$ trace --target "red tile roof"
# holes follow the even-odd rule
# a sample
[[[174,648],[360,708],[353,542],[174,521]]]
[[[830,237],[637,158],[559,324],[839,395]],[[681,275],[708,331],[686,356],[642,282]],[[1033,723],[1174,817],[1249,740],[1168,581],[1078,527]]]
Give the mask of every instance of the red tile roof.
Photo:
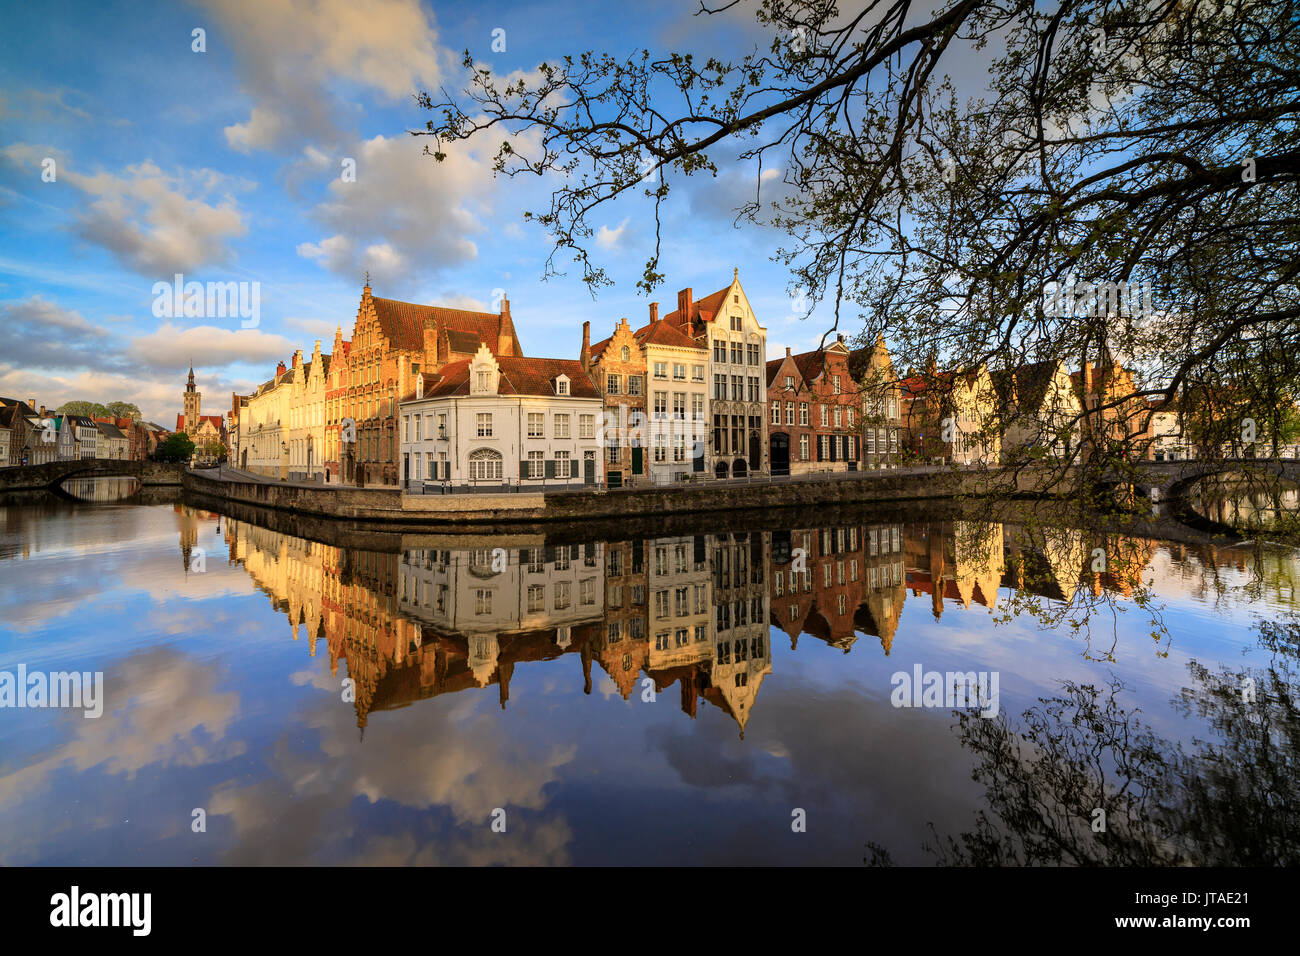
[[[474,335],[495,353],[503,324],[501,315],[411,303],[371,296],[381,329],[393,347],[400,349],[423,349],[423,329],[426,320],[433,320],[440,331],[454,331]],[[520,355],[521,351],[512,323],[507,321],[506,330],[512,340],[515,353]]]
[[[633,334],[641,345],[658,345],[667,347],[690,348],[706,352],[706,346],[697,342],[668,321],[661,319],[644,326]]]
[[[501,375],[498,387],[498,395],[555,395],[554,380],[562,373],[570,379],[569,397],[588,398],[602,398],[601,394],[578,360],[516,357],[497,357]],[[470,394],[469,381],[470,359],[447,364],[436,372],[424,374],[425,397],[438,397]]]

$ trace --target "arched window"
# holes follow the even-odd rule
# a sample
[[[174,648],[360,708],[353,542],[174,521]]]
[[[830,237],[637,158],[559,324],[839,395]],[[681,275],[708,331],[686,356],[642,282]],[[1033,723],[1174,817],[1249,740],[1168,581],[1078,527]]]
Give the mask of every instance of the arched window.
[[[630,358],[630,353],[629,348],[625,346],[621,350],[621,361],[625,363],[629,362]]]
[[[501,454],[491,449],[481,449],[471,453],[469,457],[469,476],[471,480],[501,480],[503,473],[503,460]]]

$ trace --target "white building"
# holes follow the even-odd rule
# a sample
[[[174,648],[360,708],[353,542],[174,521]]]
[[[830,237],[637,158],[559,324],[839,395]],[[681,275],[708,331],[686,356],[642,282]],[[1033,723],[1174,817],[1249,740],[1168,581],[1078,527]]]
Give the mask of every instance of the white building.
[[[603,482],[598,427],[604,401],[591,378],[576,360],[497,357],[483,344],[472,360],[449,363],[437,371],[420,375],[416,381],[416,398],[401,403],[399,476],[406,482],[445,482],[452,486],[514,485],[540,490],[560,484],[591,485]]]
[[[695,302],[690,288],[678,292],[678,309],[663,319],[708,349],[708,381],[712,432],[705,461],[706,472],[722,478],[769,472],[768,407],[766,388],[766,330],[758,323],[735,273],[732,285]]]
[[[649,452],[649,473],[653,482],[660,484],[672,483],[684,475],[704,472],[706,465],[705,450],[709,436],[707,416],[708,412],[707,348],[667,322],[656,319],[634,334],[646,358],[647,441]]]

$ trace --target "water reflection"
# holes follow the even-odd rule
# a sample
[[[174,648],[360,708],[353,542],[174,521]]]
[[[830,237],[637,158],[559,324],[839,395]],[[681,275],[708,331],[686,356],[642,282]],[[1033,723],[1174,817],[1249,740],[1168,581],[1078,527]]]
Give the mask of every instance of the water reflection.
[[[1085,527],[915,509],[904,515],[847,510],[697,522],[697,533],[584,537],[583,528],[486,535],[375,533],[246,509],[232,517],[179,502],[88,505],[48,499],[0,500],[0,669],[65,666],[104,671],[108,702],[101,721],[49,710],[6,710],[0,741],[0,863],[97,863],[147,863],[860,863],[909,863],[1185,863],[1286,860],[1295,839],[1295,551],[1259,543],[1157,540],[1096,521]],[[894,708],[890,677],[916,668],[1000,673],[1001,709],[993,720],[961,708]],[[1111,836],[1098,841],[1090,827],[1095,807],[1107,810]],[[495,807],[509,812],[509,839],[487,828]],[[190,833],[192,808],[208,809],[207,835]],[[810,829],[792,839],[790,812],[806,809]],[[1238,698],[1244,677],[1256,684],[1255,710]]]
[[[96,502],[116,502],[128,499],[139,491],[141,486],[137,479],[130,477],[104,477],[106,478],[69,479],[62,483],[61,489],[72,497],[83,501]]]

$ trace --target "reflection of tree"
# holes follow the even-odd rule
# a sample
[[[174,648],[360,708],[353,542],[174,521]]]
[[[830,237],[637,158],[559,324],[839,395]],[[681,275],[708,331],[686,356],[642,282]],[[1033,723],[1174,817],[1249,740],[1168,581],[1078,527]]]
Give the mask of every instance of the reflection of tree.
[[[1300,623],[1262,623],[1260,644],[1273,654],[1266,668],[1212,671],[1193,661],[1188,667],[1194,683],[1173,702],[1183,715],[1204,720],[1209,739],[1193,738],[1189,754],[1182,745],[1157,736],[1120,702],[1122,683],[1113,680],[1107,691],[1066,681],[1062,695],[1043,699],[1025,713],[1019,730],[1004,717],[987,721],[972,713],[957,713],[961,743],[978,757],[972,776],[987,787],[988,810],[977,811],[974,829],[955,836],[939,836],[927,848],[944,865],[1292,865],[1300,860],[1300,687],[1296,666],[1300,656]],[[1105,831],[1093,832],[1094,809],[1105,809]],[[888,851],[872,844],[870,861],[888,861]],[[1242,691],[1247,678],[1254,681],[1254,697]]]

